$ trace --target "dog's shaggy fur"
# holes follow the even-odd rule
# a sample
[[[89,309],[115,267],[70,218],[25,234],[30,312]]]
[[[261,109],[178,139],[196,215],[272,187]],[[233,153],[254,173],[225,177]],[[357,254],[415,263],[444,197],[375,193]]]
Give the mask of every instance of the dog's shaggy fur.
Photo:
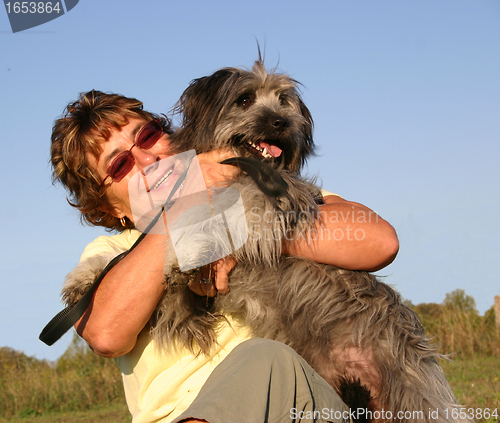
[[[231,273],[230,293],[207,300],[192,293],[188,288],[167,289],[152,319],[152,334],[159,345],[180,345],[198,353],[209,353],[217,338],[217,327],[228,315],[243,322],[253,330],[253,336],[273,339],[289,344],[348,401],[353,383],[357,379],[371,390],[370,411],[385,410],[386,421],[410,422],[420,420],[430,421],[429,410],[439,410],[438,422],[465,421],[452,419],[451,409],[457,405],[455,398],[435,358],[441,357],[429,340],[415,313],[403,304],[398,292],[368,272],[345,270],[300,258],[281,256],[283,237],[316,236],[317,224],[322,221],[317,208],[319,191],[313,184],[296,176],[307,157],[313,152],[311,115],[300,98],[295,81],[284,75],[267,71],[259,59],[251,72],[233,68],[222,69],[211,76],[195,80],[181,98],[178,109],[184,115],[183,127],[175,137],[180,150],[196,148],[198,153],[219,147],[232,147],[241,155],[257,155],[275,161],[290,188],[286,195],[276,199],[267,198],[248,176],[239,176],[230,185],[239,190],[245,206],[250,234],[246,243],[235,255],[238,263]],[[74,303],[114,254],[81,264],[68,276],[63,290],[66,303]],[[212,227],[212,233],[191,246],[193,260],[214,250],[219,231],[225,233],[225,227]],[[177,273],[175,259],[166,264],[167,279]],[[193,222],[202,218],[192,211]],[[264,147],[279,158],[262,152]],[[167,257],[175,257],[171,248]]]

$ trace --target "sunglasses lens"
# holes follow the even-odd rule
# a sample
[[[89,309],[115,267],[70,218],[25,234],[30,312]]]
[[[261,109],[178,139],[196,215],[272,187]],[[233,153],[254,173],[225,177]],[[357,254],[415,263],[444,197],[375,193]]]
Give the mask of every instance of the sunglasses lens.
[[[107,174],[115,182],[119,182],[134,168],[135,160],[131,152],[132,148],[135,146],[145,150],[152,148],[161,137],[163,134],[163,127],[156,121],[150,121],[142,127],[136,136],[134,144],[129,151],[122,152],[116,157],[107,169]]]
[[[135,143],[137,146],[143,149],[148,149],[154,146],[159,139],[160,139],[163,134],[163,129],[160,124],[156,121],[151,121],[146,124],[137,135]]]
[[[118,155],[113,161],[107,170],[107,174],[111,177],[114,182],[118,182],[122,180],[132,169],[134,165],[135,161],[130,151],[126,151]]]

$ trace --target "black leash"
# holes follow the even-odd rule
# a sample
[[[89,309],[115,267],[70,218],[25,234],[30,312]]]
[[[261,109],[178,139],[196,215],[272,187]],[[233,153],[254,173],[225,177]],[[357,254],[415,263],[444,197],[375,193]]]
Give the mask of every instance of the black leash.
[[[176,182],[168,198],[157,215],[129,250],[122,253],[113,259],[103,270],[80,300],[72,307],[67,307],[52,318],[39,335],[39,339],[47,345],[50,346],[56,342],[69,330],[70,330],[83,315],[90,304],[95,291],[108,272],[138,245],[155,225],[173,196],[185,179],[191,163],[192,157],[187,165],[186,169]],[[262,162],[251,158],[235,157],[222,161],[221,163],[240,167],[244,171],[252,178],[263,192],[268,196],[277,197],[283,195],[287,192],[288,186],[277,170]]]

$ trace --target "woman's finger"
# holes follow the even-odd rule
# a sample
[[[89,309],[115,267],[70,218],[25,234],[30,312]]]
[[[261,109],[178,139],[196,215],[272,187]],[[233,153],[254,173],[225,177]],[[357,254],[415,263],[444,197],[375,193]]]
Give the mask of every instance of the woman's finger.
[[[229,275],[231,271],[237,263],[234,258],[229,256],[214,263],[215,271],[215,286],[218,292],[222,294],[227,294],[230,292],[229,279]]]

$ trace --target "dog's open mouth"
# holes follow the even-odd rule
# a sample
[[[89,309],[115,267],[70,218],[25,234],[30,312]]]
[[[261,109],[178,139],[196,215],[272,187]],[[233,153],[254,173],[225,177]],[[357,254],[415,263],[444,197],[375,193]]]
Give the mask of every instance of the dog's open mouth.
[[[276,145],[271,143],[267,141],[260,141],[254,142],[250,141],[246,141],[245,145],[248,151],[260,158],[271,159],[280,157],[282,153],[282,149]]]

